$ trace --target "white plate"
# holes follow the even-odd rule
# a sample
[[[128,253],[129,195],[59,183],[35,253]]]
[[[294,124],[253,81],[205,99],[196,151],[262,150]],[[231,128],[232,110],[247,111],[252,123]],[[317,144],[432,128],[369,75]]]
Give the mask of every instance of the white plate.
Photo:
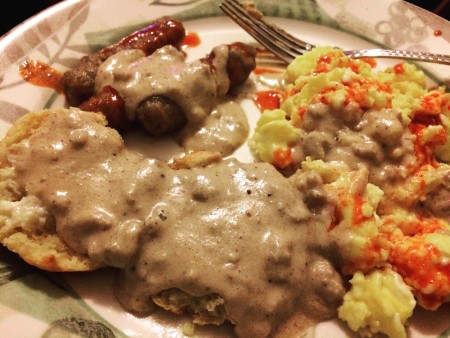
[[[28,20],[5,35],[0,41],[0,138],[16,119],[29,111],[64,105],[64,97],[47,88],[34,86],[22,80],[17,67],[25,60],[30,58],[44,62],[61,71],[73,67],[81,56],[118,39],[162,15],[170,15],[182,20],[187,30],[199,34],[201,45],[187,50],[189,59],[202,57],[216,44],[237,41],[249,42],[253,40],[218,9],[220,1],[170,0],[66,0]],[[45,274],[25,264],[1,247],[0,252],[0,336],[15,337],[59,337],[56,324],[63,322],[82,328],[96,337],[183,337],[182,327],[189,319],[170,315],[161,311],[147,318],[137,318],[123,311],[114,298],[111,287],[112,274],[110,270],[79,274]],[[334,45],[350,48],[380,46],[450,54],[450,22],[405,2],[389,0],[366,1],[354,0],[294,0],[284,1],[258,0],[258,8],[284,28],[317,45]],[[450,337],[450,307],[447,303],[439,312],[415,311],[409,337]],[[353,335],[342,323],[332,321],[321,324],[309,333],[315,337],[347,337]],[[450,66],[419,64],[428,76],[430,85],[450,84]],[[196,329],[197,337],[232,337],[230,326],[212,330],[208,327]],[[252,125],[255,121],[257,113],[251,102],[243,101],[243,105],[249,113]],[[245,145],[235,155],[242,161],[252,160]],[[152,153],[159,147],[158,155],[166,150],[158,143],[142,150]],[[379,65],[383,67],[395,61],[380,61]]]

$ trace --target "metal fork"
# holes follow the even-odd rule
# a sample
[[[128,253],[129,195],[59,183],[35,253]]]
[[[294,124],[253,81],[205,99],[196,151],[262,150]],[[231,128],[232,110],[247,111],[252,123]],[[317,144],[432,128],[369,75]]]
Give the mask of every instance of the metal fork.
[[[299,39],[290,34],[281,28],[264,20],[263,15],[256,8],[246,7],[237,0],[224,0],[219,6],[225,14],[226,14],[239,25],[257,41],[285,62],[289,63],[297,56],[311,50],[315,46]],[[374,57],[383,58],[392,58],[437,63],[450,65],[450,55],[429,53],[413,51],[382,49],[363,49],[359,50],[347,50],[343,53],[352,58]]]

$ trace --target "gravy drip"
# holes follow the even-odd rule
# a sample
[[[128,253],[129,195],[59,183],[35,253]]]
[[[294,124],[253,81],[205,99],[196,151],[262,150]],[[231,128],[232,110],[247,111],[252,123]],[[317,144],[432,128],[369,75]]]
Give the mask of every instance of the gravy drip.
[[[230,102],[226,104],[222,101],[229,89],[230,83],[226,69],[229,49],[228,45],[219,45],[212,50],[214,57],[211,64],[197,60],[189,63],[185,62],[185,55],[174,47],[169,45],[156,50],[152,55],[147,56],[140,50],[126,50],[118,52],[107,59],[97,70],[95,89],[97,93],[106,86],[110,86],[119,92],[120,96],[124,99],[126,112],[130,120],[135,120],[135,111],[141,101],[153,96],[163,96],[177,104],[183,111],[187,120],[187,124],[177,136],[178,142],[189,150],[201,150],[220,151],[224,157],[230,154],[245,142],[249,132],[249,128],[245,113],[238,104]],[[230,128],[234,128],[234,132],[230,132]],[[210,135],[214,139],[207,139]],[[203,134],[197,136],[197,132]]]
[[[201,168],[174,170],[164,163],[141,156],[126,149],[120,135],[114,130],[99,124],[97,114],[71,109],[52,112],[30,138],[14,146],[8,156],[16,171],[16,179],[28,195],[38,196],[55,219],[57,233],[71,248],[107,265],[122,269],[115,294],[125,309],[139,315],[148,315],[152,310],[150,296],[174,287],[194,296],[218,294],[225,300],[225,310],[239,337],[289,336],[298,331],[309,317],[320,320],[334,315],[344,293],[343,283],[328,257],[336,257],[335,242],[326,230],[331,221],[335,206],[329,199],[318,176],[313,173],[297,173],[286,179],[268,163],[240,163],[233,159],[225,160],[213,165]]]
[[[242,109],[237,102],[229,101],[217,105],[198,130],[188,130],[182,131],[177,135],[178,141],[185,149],[192,151],[208,150],[211,151],[219,151],[224,157],[231,154],[247,139],[249,131],[249,125],[245,114],[242,113]]]

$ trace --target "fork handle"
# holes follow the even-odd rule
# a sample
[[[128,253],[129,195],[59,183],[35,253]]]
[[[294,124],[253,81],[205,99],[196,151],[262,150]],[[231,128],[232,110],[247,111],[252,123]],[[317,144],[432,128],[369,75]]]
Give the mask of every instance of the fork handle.
[[[422,52],[412,51],[397,50],[379,49],[364,49],[360,50],[353,50],[343,52],[348,56],[354,58],[372,57],[385,58],[394,58],[412,60],[419,61],[423,61],[450,65],[450,55],[438,54]]]

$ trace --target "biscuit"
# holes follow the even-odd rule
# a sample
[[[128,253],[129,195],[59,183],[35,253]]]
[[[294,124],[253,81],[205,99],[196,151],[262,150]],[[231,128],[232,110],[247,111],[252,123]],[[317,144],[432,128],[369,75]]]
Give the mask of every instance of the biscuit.
[[[0,142],[0,243],[11,251],[16,253],[27,263],[45,271],[60,272],[90,271],[101,267],[86,256],[76,252],[66,245],[57,234],[54,220],[36,196],[27,195],[14,179],[15,174],[14,169],[8,159],[8,154],[14,153],[14,146],[27,140],[52,111],[48,109],[36,112],[31,112],[18,119]],[[227,320],[223,306],[224,300],[218,295],[209,295],[202,297],[193,297],[177,289],[170,289],[151,297],[155,304],[171,312],[178,314],[187,313],[192,314],[194,322],[200,324],[220,324]],[[173,169],[182,169],[204,166],[221,160],[220,153],[202,152],[188,154],[173,161],[170,165]],[[99,124],[107,125],[105,117],[101,114],[97,114]],[[66,113],[69,109],[57,109],[62,114]]]
[[[72,250],[58,237],[53,218],[44,208],[37,197],[27,195],[14,179],[15,174],[14,169],[8,159],[8,154],[14,151],[14,146],[21,142],[25,142],[41,124],[48,115],[51,110],[44,110],[36,112],[31,112],[18,119],[0,142],[0,242],[11,251],[16,253],[26,262],[43,270],[55,272],[90,271],[100,267],[87,257]],[[106,121],[102,115],[98,114],[99,121],[106,125]],[[59,110],[64,113],[64,109]]]

